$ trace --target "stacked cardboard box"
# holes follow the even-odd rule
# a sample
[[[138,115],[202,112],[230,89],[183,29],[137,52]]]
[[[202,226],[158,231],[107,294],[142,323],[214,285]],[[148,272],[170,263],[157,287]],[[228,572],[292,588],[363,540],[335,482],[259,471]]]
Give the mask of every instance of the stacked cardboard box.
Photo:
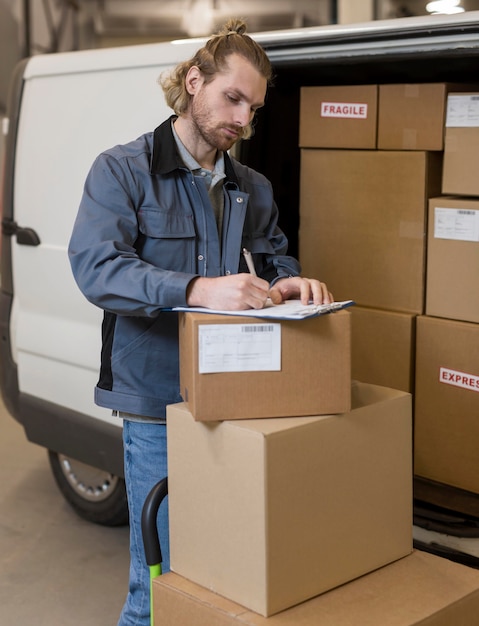
[[[357,626],[361,625],[376,626],[392,625],[397,626],[447,626],[455,625],[476,626],[479,612],[479,571],[426,553],[415,551],[410,555],[349,583],[268,618],[262,616],[174,573],[170,573],[153,580],[154,626]]]
[[[449,94],[448,99],[444,156],[444,171],[442,189],[442,193],[463,196],[479,196],[479,182],[476,165],[479,152],[479,92],[473,93],[459,93],[455,92]]]
[[[324,278],[337,298],[352,298],[359,306],[352,309],[352,377],[409,391],[414,389],[414,361],[415,317],[424,312],[427,211],[428,198],[440,194],[446,101],[450,86],[445,84],[414,85],[349,86],[336,93],[336,88],[324,87],[303,88],[301,97],[300,145],[301,149],[300,259],[305,273]],[[351,103],[367,106],[368,117],[343,118],[341,105]],[[336,115],[322,116],[321,112],[327,105]],[[366,97],[376,94],[377,104],[372,107]],[[377,129],[374,138],[365,128]]]
[[[301,163],[301,201],[300,260],[306,275],[317,276],[327,281],[335,297],[342,300],[351,297],[358,305],[417,314],[423,312],[424,300],[426,210],[428,196],[438,192],[440,160],[436,154],[423,152],[303,149]]]
[[[352,410],[339,415],[206,422],[195,420],[185,403],[169,406],[167,414],[170,536],[170,558],[172,571],[265,616],[272,615],[407,555],[412,551],[412,426],[410,393],[355,382],[352,387]],[[303,388],[289,390],[294,395],[302,393]]]
[[[350,312],[341,311],[305,320],[279,320],[189,312],[181,314],[179,327],[181,391],[186,403],[167,407],[170,538],[171,570],[267,617],[405,556],[412,551],[412,405],[410,393],[351,381]],[[266,359],[279,335],[278,368]]]
[[[417,375],[415,401],[415,473],[427,481],[454,487],[473,494],[479,494],[479,467],[477,417],[479,410],[479,300],[476,277],[479,266],[479,183],[476,165],[479,158],[479,93],[463,93],[451,92],[448,97],[442,189],[444,195],[430,199],[427,256],[426,316],[418,320]]]
[[[182,313],[179,325],[180,355],[180,379],[181,393],[195,419],[206,421],[328,414],[348,412],[351,406],[351,364],[350,315],[348,311],[338,312],[304,320],[276,320],[202,313]]]
[[[442,151],[444,147],[444,123],[446,112],[448,94],[459,86],[447,83],[429,83],[425,84],[403,84],[379,85],[378,136],[377,148],[389,150],[411,150]]]
[[[479,493],[478,451],[479,429],[479,367],[478,363],[479,345],[479,324],[436,317],[422,316],[418,318],[417,339],[417,378],[415,398],[415,471],[418,476],[474,493]]]
[[[307,147],[375,149],[377,140],[377,97],[378,89],[376,85],[362,85],[358,86],[333,86],[304,88],[301,93],[300,112],[300,146]]]
[[[479,456],[461,452],[478,439],[473,424],[477,409],[479,386],[471,383],[479,377],[478,364],[469,360],[470,350],[460,348],[453,338],[467,332],[471,346],[475,346],[479,311],[479,300],[476,277],[479,266],[479,196],[479,178],[475,168],[479,157],[479,95],[472,87],[435,83],[394,85],[344,87],[337,94],[329,88],[304,88],[302,93],[300,145],[302,149],[300,224],[300,257],[305,273],[324,278],[337,298],[353,298],[359,306],[352,309],[352,376],[356,379],[415,392],[415,472],[423,479],[437,481],[479,494],[479,486],[470,476],[479,474]],[[460,387],[441,377],[444,370],[469,381]],[[366,94],[375,92],[379,101],[375,108],[366,102]],[[376,142],[363,130],[374,126],[374,114],[377,122]],[[344,119],[351,102],[357,115]],[[443,346],[445,351],[436,355],[436,344]],[[453,416],[460,413],[456,419],[461,428],[454,427]],[[438,327],[432,316],[444,319]],[[368,118],[358,113],[367,110]],[[416,338],[416,322],[420,322]]]
[[[468,322],[479,323],[479,290],[477,286],[477,272],[479,268],[479,198],[451,197],[444,196],[430,199],[427,254],[427,272],[426,315]]]
[[[385,386],[409,392],[414,386],[414,370],[416,327],[416,316],[410,313],[355,306],[352,316],[354,324],[354,332],[352,336],[352,370],[355,378],[365,382]]]

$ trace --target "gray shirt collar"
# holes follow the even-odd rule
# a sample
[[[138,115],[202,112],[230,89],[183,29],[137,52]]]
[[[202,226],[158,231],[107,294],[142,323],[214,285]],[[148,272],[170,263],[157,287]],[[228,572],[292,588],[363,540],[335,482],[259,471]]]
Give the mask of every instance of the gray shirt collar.
[[[180,155],[186,167],[196,174],[202,175],[207,178],[209,187],[213,187],[225,177],[225,166],[224,155],[222,151],[218,151],[217,157],[213,171],[211,171],[201,167],[201,166],[186,148],[179,137],[172,121],[172,132]]]

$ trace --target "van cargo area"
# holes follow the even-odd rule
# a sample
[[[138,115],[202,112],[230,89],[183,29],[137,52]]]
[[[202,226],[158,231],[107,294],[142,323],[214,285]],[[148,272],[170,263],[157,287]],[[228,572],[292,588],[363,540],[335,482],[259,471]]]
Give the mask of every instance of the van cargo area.
[[[479,12],[470,12],[466,19],[440,18],[436,20],[421,18],[406,18],[400,21],[377,23],[370,28],[321,28],[320,37],[306,31],[301,38],[289,37],[280,45],[275,42],[261,41],[274,64],[275,74],[274,87],[270,89],[265,107],[258,113],[255,135],[241,146],[241,160],[263,172],[272,182],[280,209],[281,226],[288,235],[292,254],[297,254],[299,222],[299,116],[301,87],[323,85],[365,85],[429,83],[460,83],[477,85],[478,80],[474,69],[479,53],[479,46],[476,39],[479,28]]]

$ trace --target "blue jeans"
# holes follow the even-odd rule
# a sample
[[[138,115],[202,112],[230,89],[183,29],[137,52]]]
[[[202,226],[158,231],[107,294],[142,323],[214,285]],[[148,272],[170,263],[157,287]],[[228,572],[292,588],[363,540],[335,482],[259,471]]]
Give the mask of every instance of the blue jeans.
[[[145,559],[141,526],[141,517],[143,504],[152,487],[167,475],[166,424],[133,422],[125,419],[123,424],[124,468],[129,510],[130,538],[130,566],[128,595],[117,626],[150,626],[150,572]],[[157,523],[163,560],[162,567],[163,574],[169,570],[169,544],[168,507],[166,498],[160,507]]]

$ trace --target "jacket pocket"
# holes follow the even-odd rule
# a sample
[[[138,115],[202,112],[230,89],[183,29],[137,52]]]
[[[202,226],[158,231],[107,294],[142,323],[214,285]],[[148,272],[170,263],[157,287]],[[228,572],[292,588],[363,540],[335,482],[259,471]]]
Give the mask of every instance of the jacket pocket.
[[[195,237],[195,231],[192,213],[183,214],[176,211],[164,210],[156,208],[142,207],[138,212],[138,220],[140,232],[149,237],[158,238],[170,238]]]
[[[156,208],[142,207],[138,212],[138,221],[139,235],[137,243],[137,250],[142,259],[164,269],[182,272],[195,273],[195,257],[196,235],[193,214],[183,214],[176,211],[169,211]]]

